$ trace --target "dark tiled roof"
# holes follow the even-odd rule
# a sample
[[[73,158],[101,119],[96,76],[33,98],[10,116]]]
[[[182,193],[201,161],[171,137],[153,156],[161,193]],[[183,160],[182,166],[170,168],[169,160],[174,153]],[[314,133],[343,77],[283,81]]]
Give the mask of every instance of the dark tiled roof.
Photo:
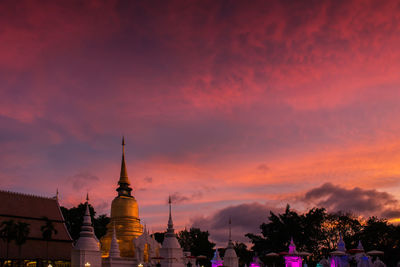
[[[7,215],[28,217],[41,219],[46,216],[48,219],[53,220],[63,221],[63,218],[58,206],[57,200],[54,198],[49,198],[37,196],[5,191],[0,191],[0,215],[7,214]]]
[[[69,260],[72,246],[72,240],[67,230],[58,202],[55,198],[49,198],[5,191],[0,191],[0,222],[10,220],[24,222],[29,224],[30,232],[27,242],[22,247],[22,257],[25,259],[35,259],[39,258],[46,259],[46,241],[43,240],[41,228],[45,223],[45,217],[52,221],[57,233],[52,235],[52,239],[48,245],[48,253],[49,259]],[[18,254],[18,247],[12,242],[9,247],[9,258],[17,258]],[[6,255],[5,247],[6,246],[4,241],[0,239],[0,255]]]

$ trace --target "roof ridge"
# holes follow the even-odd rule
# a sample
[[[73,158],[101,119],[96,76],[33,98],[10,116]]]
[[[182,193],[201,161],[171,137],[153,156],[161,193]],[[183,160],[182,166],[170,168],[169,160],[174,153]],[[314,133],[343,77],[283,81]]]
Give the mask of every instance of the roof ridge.
[[[0,193],[5,193],[14,195],[22,197],[30,197],[42,199],[51,200],[57,200],[53,197],[48,197],[37,195],[25,193],[16,192],[7,190],[4,190],[0,189]]]

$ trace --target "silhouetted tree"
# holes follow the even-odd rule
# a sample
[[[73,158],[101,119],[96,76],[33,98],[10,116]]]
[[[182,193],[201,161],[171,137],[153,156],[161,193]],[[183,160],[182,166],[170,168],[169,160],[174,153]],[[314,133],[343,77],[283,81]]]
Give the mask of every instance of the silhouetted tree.
[[[191,228],[188,232],[185,228],[185,230],[179,232],[177,236],[179,242],[182,248],[186,251],[190,251],[192,256],[198,256],[202,255],[207,257],[207,259],[199,260],[201,265],[208,266],[210,265],[210,261],[213,256],[214,249],[215,244],[209,241],[209,231],[202,231],[198,228]]]
[[[46,260],[48,265],[48,242],[52,239],[52,235],[55,234],[57,234],[57,230],[55,229],[54,225],[51,220],[50,220],[46,217],[44,217],[45,223],[45,225],[41,226],[42,236],[43,238],[46,242]]]
[[[93,225],[95,234],[98,239],[99,239],[105,235],[107,231],[107,227],[106,227],[110,222],[110,217],[109,217],[104,214],[102,215],[101,215],[96,218],[94,218]]]
[[[7,261],[9,257],[9,245],[11,241],[15,240],[16,236],[16,225],[14,221],[15,220],[9,220],[7,221],[3,221],[0,226],[0,234],[2,238],[6,243],[6,256],[5,261]]]
[[[237,255],[239,259],[239,266],[245,266],[245,265],[249,266],[253,256],[253,252],[249,250],[248,249],[246,244],[242,243],[235,242],[234,244],[234,248]]]
[[[270,211],[269,222],[263,223],[260,227],[262,235],[256,235],[251,233],[247,234],[253,244],[252,249],[259,254],[261,259],[266,263],[266,258],[262,256],[270,252],[278,252],[287,251],[289,243],[291,237],[293,237],[298,250],[311,252],[310,263],[314,264],[336,248],[341,233],[348,249],[357,247],[358,241],[361,240],[365,250],[379,249],[385,251],[385,260],[389,266],[395,266],[400,257],[400,226],[395,226],[390,224],[385,220],[372,217],[365,221],[349,213],[337,212],[339,213],[327,213],[325,209],[321,208],[314,208],[305,213],[300,214],[290,209],[289,204],[283,214],[276,214]]]
[[[22,247],[26,242],[30,232],[30,228],[28,223],[21,222],[17,222],[15,228],[15,241],[18,248],[19,264],[22,265],[21,263],[22,261],[21,254],[22,256]]]
[[[68,230],[73,240],[76,241],[79,237],[79,235],[83,221],[83,217],[86,209],[86,204],[82,203],[77,206],[78,207],[73,207],[69,209],[61,206],[61,210]],[[96,237],[99,239],[105,235],[107,231],[106,225],[110,222],[110,218],[104,214],[99,216],[100,217],[95,218],[96,213],[93,207],[89,203],[89,210],[91,217]]]
[[[161,244],[162,244],[164,240],[164,236],[165,232],[156,232],[152,234],[152,235],[157,242]]]
[[[396,225],[389,224],[387,220],[383,219],[379,219],[376,217],[370,217],[366,222],[360,234],[360,239],[362,243],[365,250],[371,250],[375,249],[385,251],[384,260],[387,266],[395,266],[399,260],[400,250],[400,226]]]

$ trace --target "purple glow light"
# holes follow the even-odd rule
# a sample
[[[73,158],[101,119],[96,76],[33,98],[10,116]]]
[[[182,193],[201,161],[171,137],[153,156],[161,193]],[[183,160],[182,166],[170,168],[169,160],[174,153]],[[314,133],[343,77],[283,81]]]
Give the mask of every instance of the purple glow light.
[[[223,266],[222,261],[220,262],[212,262],[212,267],[214,267]]]
[[[285,267],[302,267],[302,258],[298,256],[287,256],[283,257],[285,258]]]

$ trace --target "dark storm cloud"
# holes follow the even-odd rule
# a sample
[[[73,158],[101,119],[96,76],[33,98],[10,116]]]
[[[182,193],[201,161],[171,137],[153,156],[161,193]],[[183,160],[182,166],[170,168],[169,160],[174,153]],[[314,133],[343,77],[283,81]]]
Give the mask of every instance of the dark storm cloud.
[[[397,217],[400,213],[400,208],[399,201],[392,195],[386,192],[378,191],[374,189],[364,189],[357,187],[351,189],[347,189],[337,185],[333,185],[332,183],[325,183],[319,187],[309,190],[304,197],[304,201],[314,204],[318,206],[324,207],[330,211],[339,211],[352,212],[359,215],[368,216],[381,216],[391,219],[389,218]]]
[[[228,238],[229,219],[231,219],[232,235],[232,241],[248,242],[248,239],[244,235],[247,233],[260,233],[259,226],[264,222],[266,222],[271,210],[276,211],[277,209],[269,206],[254,202],[255,203],[249,203],[232,206],[225,208],[219,210],[210,216],[206,217],[197,217],[192,219],[192,227],[196,227],[203,230],[207,230],[211,233],[211,237],[215,242],[220,243],[227,242]]]

